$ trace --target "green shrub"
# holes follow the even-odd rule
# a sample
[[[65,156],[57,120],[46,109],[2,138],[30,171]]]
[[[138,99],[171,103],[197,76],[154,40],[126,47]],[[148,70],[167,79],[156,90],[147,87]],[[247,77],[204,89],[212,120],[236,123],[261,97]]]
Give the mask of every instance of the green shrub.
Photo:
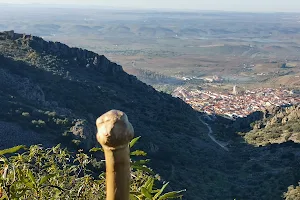
[[[276,132],[268,134],[268,137],[266,138],[272,139],[276,139],[280,137],[281,135],[280,131]]]
[[[47,125],[46,124],[45,121],[41,120],[38,120],[38,125],[43,126]]]
[[[17,199],[100,199],[105,199],[105,175],[102,171],[104,166],[104,162],[100,162],[93,158],[93,154],[101,150],[101,148],[94,148],[90,150],[91,154],[87,154],[80,150],[76,153],[71,153],[66,149],[61,148],[60,145],[46,149],[38,145],[35,145],[28,148],[27,150],[25,146],[18,146],[0,151],[0,200]],[[150,160],[133,159],[131,163],[132,172],[131,191],[131,200],[139,199],[143,200],[154,199],[159,200],[181,198],[184,191],[176,191],[165,193],[168,183],[166,183],[160,188],[155,187],[156,183],[160,182],[159,176],[154,174],[146,165]],[[146,156],[145,152],[138,150],[131,152],[131,157]],[[135,138],[130,144],[131,149],[139,138]]]
[[[294,132],[300,132],[300,124],[299,123],[295,123],[292,128],[293,128]]]
[[[47,112],[44,113],[50,117],[55,117],[56,116],[56,112],[45,111]]]
[[[288,131],[288,132],[292,133],[294,131],[293,128],[289,128]]]
[[[65,119],[61,120],[63,119],[56,119],[54,120],[57,125],[68,125],[69,121],[66,117]]]
[[[74,144],[77,146],[79,146],[81,142],[82,141],[73,139],[72,142]]]
[[[292,132],[288,132],[286,136],[285,137],[285,141],[289,141],[287,140],[294,134]]]
[[[30,117],[30,114],[28,112],[24,112],[23,111],[22,116],[26,117]]]
[[[44,127],[46,125],[45,121],[41,120],[32,120],[32,122],[31,123],[37,127]]]

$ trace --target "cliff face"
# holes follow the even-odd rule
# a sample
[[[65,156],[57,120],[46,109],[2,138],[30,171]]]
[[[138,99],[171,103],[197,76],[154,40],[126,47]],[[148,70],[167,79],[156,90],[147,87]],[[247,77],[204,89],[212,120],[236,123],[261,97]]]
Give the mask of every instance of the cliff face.
[[[71,48],[64,44],[57,42],[46,41],[39,37],[23,34],[14,33],[14,31],[7,31],[0,34],[0,40],[9,40],[14,41],[24,48],[28,47],[39,53],[43,53],[45,54],[57,56],[61,58],[70,59],[74,59],[78,65],[83,66],[87,68],[92,68],[96,70],[112,76],[117,76],[119,75],[124,76],[128,75],[123,70],[121,66],[109,61],[105,56],[96,54],[96,53],[78,48]],[[132,78],[134,81],[134,77],[129,77]]]
[[[266,127],[270,127],[274,125],[280,123],[278,124],[284,125],[290,122],[297,121],[299,121],[300,119],[300,105],[296,105],[294,106],[283,108],[278,108],[272,112],[271,113],[272,116],[268,120],[266,123]]]

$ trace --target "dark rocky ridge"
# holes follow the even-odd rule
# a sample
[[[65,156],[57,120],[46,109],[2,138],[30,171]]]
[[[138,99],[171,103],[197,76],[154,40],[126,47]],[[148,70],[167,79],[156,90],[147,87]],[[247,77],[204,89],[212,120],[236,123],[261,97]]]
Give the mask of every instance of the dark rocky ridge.
[[[70,60],[75,61],[77,66],[82,68],[85,67],[84,71],[85,70],[92,69],[106,76],[112,76],[110,77],[115,78],[120,82],[126,82],[132,84],[136,84],[136,86],[140,87],[146,90],[151,93],[157,93],[155,89],[138,80],[135,76],[127,74],[120,65],[110,61],[103,55],[99,55],[91,51],[79,48],[72,48],[62,43],[58,42],[46,41],[39,37],[23,34],[15,33],[13,30],[11,31],[0,32],[0,40],[10,40],[20,42],[23,46],[27,46],[33,49],[37,52],[43,54],[50,54],[62,59],[66,59]],[[190,106],[186,104],[179,98],[173,98],[174,102],[177,102],[179,107],[183,109],[187,109],[192,110]],[[171,97],[170,95],[164,94],[161,96],[167,96]]]
[[[0,40],[21,40],[23,44],[28,46],[34,49],[38,52],[42,53],[55,55],[64,58],[76,58],[76,61],[82,65],[88,68],[90,67],[106,74],[106,75],[110,75],[114,76],[123,75],[123,77],[126,73],[123,70],[121,66],[109,61],[105,56],[96,54],[96,53],[78,48],[71,48],[66,45],[59,42],[46,41],[39,37],[23,34],[14,33],[14,31],[7,31],[0,34]],[[135,79],[131,75],[130,78]]]

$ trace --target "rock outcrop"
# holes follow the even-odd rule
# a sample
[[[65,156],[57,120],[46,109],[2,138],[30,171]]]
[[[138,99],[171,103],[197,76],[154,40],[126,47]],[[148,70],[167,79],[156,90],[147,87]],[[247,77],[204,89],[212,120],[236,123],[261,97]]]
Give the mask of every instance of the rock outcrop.
[[[251,144],[258,146],[263,146],[273,144],[279,144],[287,142],[292,141],[296,143],[300,143],[300,105],[295,105],[287,107],[274,107],[268,110],[264,111],[264,117],[259,120],[252,122],[251,125],[252,130],[246,131],[245,136],[246,141]]]
[[[22,43],[23,45],[28,46],[40,53],[49,54],[64,58],[74,59],[78,63],[88,68],[93,68],[97,70],[106,74],[106,75],[117,76],[121,74],[124,76],[126,74],[121,66],[108,60],[104,55],[99,55],[93,52],[79,48],[71,48],[68,46],[59,42],[46,41],[39,37],[23,34],[16,33],[13,31],[7,31],[0,33],[0,39],[5,40],[14,40]],[[135,80],[135,78],[130,76],[131,80]]]
[[[300,105],[296,105],[292,106],[283,108],[277,107],[275,111],[274,113],[273,111],[272,117],[267,121],[266,126],[266,127],[270,127],[274,125],[279,123],[283,125],[284,125],[291,121],[299,121],[300,119]]]

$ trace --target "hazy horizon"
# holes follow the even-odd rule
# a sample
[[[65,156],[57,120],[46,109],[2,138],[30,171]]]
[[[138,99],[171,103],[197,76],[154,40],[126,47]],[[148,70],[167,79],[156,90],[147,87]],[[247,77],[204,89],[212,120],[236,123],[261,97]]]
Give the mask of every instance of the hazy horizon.
[[[98,0],[88,0],[84,1],[74,0],[66,0],[62,1],[56,0],[45,0],[42,2],[39,0],[29,0],[25,1],[19,0],[0,0],[0,3],[11,4],[18,4],[22,5],[27,4],[42,5],[67,6],[97,6],[105,8],[106,7],[124,9],[144,9],[183,10],[192,10],[215,11],[224,11],[247,12],[300,12],[300,1],[294,0],[288,0],[284,1],[280,0],[265,0],[262,2],[259,0],[245,1],[247,0],[229,0],[225,1],[221,0],[210,0],[209,2],[201,0],[179,0],[175,1],[167,0],[162,1],[156,0],[112,0],[108,1]]]

